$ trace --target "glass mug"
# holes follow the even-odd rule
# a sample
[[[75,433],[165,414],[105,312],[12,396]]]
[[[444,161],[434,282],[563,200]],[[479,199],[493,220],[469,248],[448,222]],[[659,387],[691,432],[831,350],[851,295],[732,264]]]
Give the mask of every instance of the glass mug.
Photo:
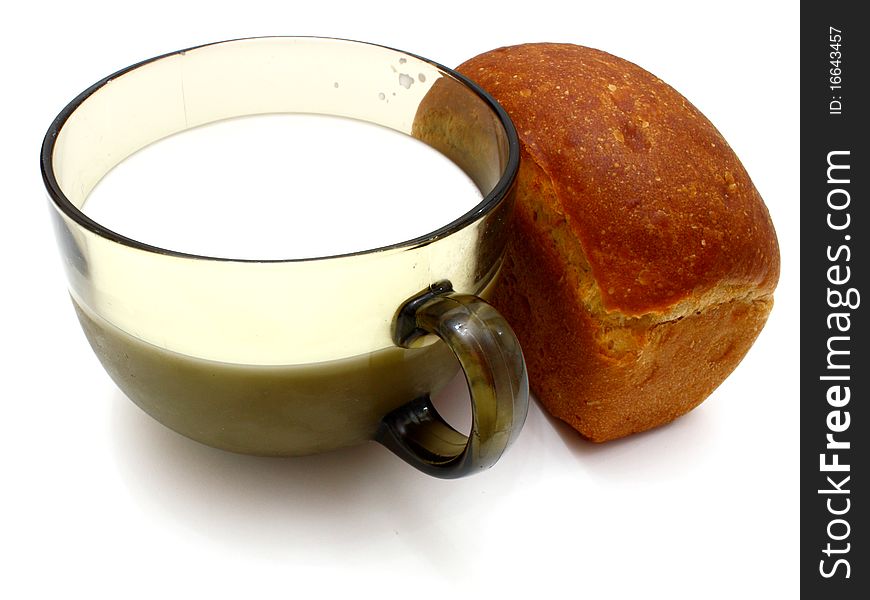
[[[147,413],[183,435],[215,447],[247,454],[285,456],[317,453],[376,439],[419,470],[438,477],[455,478],[491,467],[519,434],[528,410],[528,381],[521,349],[508,323],[484,300],[499,271],[511,220],[513,182],[520,162],[517,135],[505,111],[477,86],[454,71],[414,55],[375,45],[336,39],[275,37],[236,40],[201,46],[151,59],[115,73],[87,89],[62,110],[45,135],[40,163],[74,307],[92,348],[120,389]],[[483,194],[483,200],[466,214],[423,237],[367,251],[312,259],[248,260],[202,256],[151,246],[115,233],[80,211],[90,191],[109,170],[138,149],[176,132],[227,118],[264,113],[311,113],[342,116],[383,125],[414,137],[442,152],[467,173]],[[472,401],[472,426],[468,436],[456,431],[439,416],[428,397],[454,377],[458,364],[464,371]],[[396,88],[398,70],[423,74],[420,83],[382,103],[379,92]]]

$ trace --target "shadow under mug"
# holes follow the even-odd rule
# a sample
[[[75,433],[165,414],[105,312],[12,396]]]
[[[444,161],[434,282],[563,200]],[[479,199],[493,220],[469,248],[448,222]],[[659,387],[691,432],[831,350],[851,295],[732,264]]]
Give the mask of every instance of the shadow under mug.
[[[456,72],[417,56],[381,46],[337,39],[276,37],[235,40],[197,47],[148,60],[113,74],[83,92],[57,115],[42,146],[41,167],[73,303],[89,342],[114,381],[137,404],[164,425],[205,444],[241,453],[286,456],[320,452],[376,439],[418,469],[441,478],[460,477],[492,466],[517,436],[528,412],[528,380],[520,347],[510,327],[484,299],[500,268],[511,219],[513,184],[519,161],[518,137],[506,113],[485,92]],[[136,150],[174,133],[222,119],[264,113],[313,113],[343,116],[383,125],[421,140],[446,155],[469,175],[485,197],[473,210],[425,236],[394,245],[351,254],[303,260],[245,260],[187,254],[144,244],[102,227],[80,211],[89,193],[107,172]],[[470,435],[457,432],[440,417],[428,398],[454,376],[458,364],[464,370],[473,404]],[[409,196],[409,219],[418,207]]]

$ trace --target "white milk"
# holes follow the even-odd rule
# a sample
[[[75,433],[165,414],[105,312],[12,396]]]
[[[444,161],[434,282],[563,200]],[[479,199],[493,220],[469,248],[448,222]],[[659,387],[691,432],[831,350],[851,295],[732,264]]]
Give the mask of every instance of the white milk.
[[[425,235],[457,219],[478,204],[482,196],[471,180],[446,157],[415,139],[383,127],[354,120],[319,115],[283,114],[246,117],[220,122],[177,134],[148,146],[121,163],[98,184],[85,204],[84,213],[113,231],[151,245],[201,255],[249,259],[306,258],[342,254],[391,245]]]

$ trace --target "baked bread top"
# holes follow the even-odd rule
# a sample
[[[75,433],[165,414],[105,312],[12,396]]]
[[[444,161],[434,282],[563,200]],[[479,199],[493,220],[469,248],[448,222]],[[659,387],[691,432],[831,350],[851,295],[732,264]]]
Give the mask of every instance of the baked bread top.
[[[578,238],[597,285],[595,299],[605,311],[630,316],[653,314],[666,319],[678,318],[712,304],[773,293],[779,274],[779,252],[775,232],[766,207],[742,165],[717,129],[675,89],[634,64],[601,51],[570,44],[539,43],[496,49],[465,62],[457,70],[479,83],[501,103],[513,119],[523,144],[523,160],[532,159],[551,179],[558,203],[556,208]]]

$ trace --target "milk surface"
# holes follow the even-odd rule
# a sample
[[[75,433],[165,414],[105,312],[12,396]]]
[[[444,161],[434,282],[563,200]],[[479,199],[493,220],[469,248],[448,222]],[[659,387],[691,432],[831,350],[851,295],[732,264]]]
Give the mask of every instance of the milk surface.
[[[416,139],[386,128],[350,119],[320,115],[276,114],[237,118],[189,130],[147,146],[111,170],[91,193],[83,212],[112,231],[151,245],[188,253],[227,258],[254,259],[295,259],[337,255],[382,247],[423,236],[459,218],[479,204],[482,195],[470,179],[450,160]]]

